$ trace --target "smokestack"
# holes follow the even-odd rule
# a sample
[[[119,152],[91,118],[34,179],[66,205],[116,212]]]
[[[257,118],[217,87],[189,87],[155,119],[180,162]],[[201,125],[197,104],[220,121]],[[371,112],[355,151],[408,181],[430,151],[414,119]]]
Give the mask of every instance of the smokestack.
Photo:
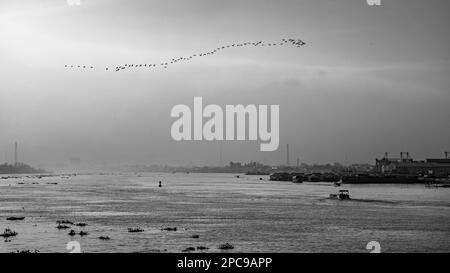
[[[286,161],[286,165],[289,166],[290,165],[289,158],[289,144],[287,144],[287,155],[286,153],[287,156]]]
[[[17,165],[18,163],[18,144],[16,140],[15,144],[14,157],[14,165]]]

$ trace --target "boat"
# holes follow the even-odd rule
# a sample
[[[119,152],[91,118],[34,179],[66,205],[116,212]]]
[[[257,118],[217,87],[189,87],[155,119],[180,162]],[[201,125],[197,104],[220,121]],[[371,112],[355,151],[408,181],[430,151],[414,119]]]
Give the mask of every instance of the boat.
[[[347,190],[338,190],[340,191],[336,194],[330,194],[329,197],[330,199],[341,200],[350,200],[350,198],[349,191]]]
[[[314,173],[307,175],[306,180],[308,182],[320,182],[321,180],[321,174],[319,173]]]
[[[325,173],[321,175],[320,180],[324,182],[337,182],[341,180],[341,177],[334,173],[330,173],[332,172],[328,173]]]
[[[344,175],[342,178],[342,182],[346,184],[408,184],[423,183],[419,176],[413,175],[389,174],[380,174],[364,173],[362,174]]]
[[[248,171],[244,174],[247,175],[270,175],[270,172],[262,171]]]
[[[439,184],[446,185],[450,185],[450,177],[437,177],[429,176],[419,177],[420,181],[421,181],[427,185],[432,185]]]
[[[270,176],[269,180],[274,181],[293,181],[293,178],[291,174],[286,172],[278,172],[276,173],[272,173]]]
[[[14,216],[6,218],[6,220],[11,221],[18,221],[23,220],[26,218],[24,217],[19,217]]]
[[[304,173],[297,173],[293,172],[295,173],[291,173],[292,177],[292,181],[295,183],[303,183],[304,180],[305,182],[305,178]]]

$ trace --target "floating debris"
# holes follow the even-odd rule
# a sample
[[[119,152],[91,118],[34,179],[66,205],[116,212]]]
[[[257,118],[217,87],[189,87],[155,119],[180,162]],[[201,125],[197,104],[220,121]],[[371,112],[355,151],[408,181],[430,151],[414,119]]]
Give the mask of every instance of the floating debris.
[[[198,239],[199,237],[199,235],[192,235],[192,238]]]
[[[87,224],[82,222],[78,223],[75,224],[75,225],[80,227],[84,227],[88,225]]]
[[[195,251],[196,249],[193,247],[188,247],[184,249],[183,252]]]
[[[86,236],[90,233],[84,231],[80,231],[79,234],[81,236]]]
[[[77,235],[75,234],[77,233],[73,230],[71,230],[68,234],[68,235],[73,236]]]
[[[137,228],[128,228],[128,232],[132,233],[143,232],[144,230],[145,229]]]
[[[62,229],[66,229],[71,228],[69,226],[65,225],[58,224],[58,226],[56,228],[60,230]]]
[[[161,231],[177,231],[177,227],[167,227],[165,228],[161,228]]]
[[[228,243],[224,243],[226,244],[222,244],[218,246],[219,249],[224,250],[230,249],[234,249],[234,246]]]
[[[5,220],[12,221],[16,221],[23,220],[26,218],[24,217],[19,217],[11,216],[13,217],[9,217]]]
[[[3,234],[0,234],[0,237],[8,238],[9,237],[13,237],[18,235],[18,233],[8,228],[5,229]]]
[[[17,176],[4,176],[0,178],[3,179],[18,179],[22,177]]]
[[[110,237],[108,236],[102,236],[98,237],[100,240],[110,240]]]
[[[19,254],[26,253],[39,253],[39,251],[37,250],[16,250],[9,253],[21,253]]]
[[[206,250],[210,248],[203,246],[197,246],[197,250]]]

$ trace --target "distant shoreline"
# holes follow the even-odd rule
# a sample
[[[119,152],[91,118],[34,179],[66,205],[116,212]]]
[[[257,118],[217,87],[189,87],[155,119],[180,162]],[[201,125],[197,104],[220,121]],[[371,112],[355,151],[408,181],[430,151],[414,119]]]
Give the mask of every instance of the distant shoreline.
[[[43,169],[36,169],[28,165],[23,163],[19,163],[11,164],[6,163],[1,165],[0,166],[0,174],[27,174],[46,173],[51,173]]]

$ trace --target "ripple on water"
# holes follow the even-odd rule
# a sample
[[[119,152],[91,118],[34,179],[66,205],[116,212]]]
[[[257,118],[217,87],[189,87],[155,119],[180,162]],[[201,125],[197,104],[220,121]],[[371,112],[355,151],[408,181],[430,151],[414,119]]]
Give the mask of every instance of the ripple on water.
[[[139,216],[150,215],[150,212],[135,212],[115,211],[74,211],[76,212],[72,212],[72,214],[87,216],[99,217],[100,216]]]

